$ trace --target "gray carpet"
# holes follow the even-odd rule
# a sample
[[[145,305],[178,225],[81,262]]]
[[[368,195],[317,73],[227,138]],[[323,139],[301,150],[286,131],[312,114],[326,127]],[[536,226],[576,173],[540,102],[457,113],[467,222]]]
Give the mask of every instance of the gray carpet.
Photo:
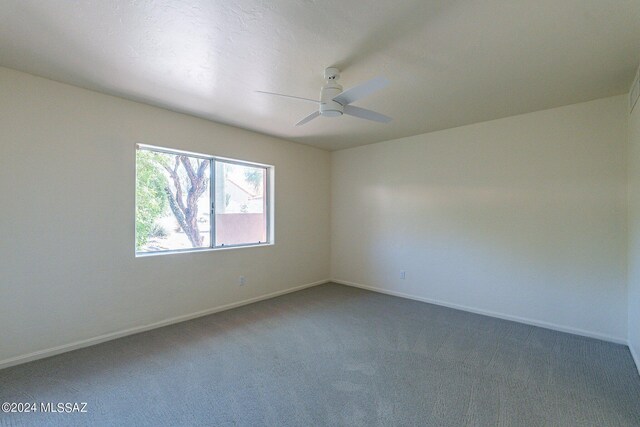
[[[322,425],[376,426],[383,425],[465,426],[640,426],[640,380],[627,347],[333,284],[327,284],[266,301],[0,371],[0,402],[88,402],[86,414],[0,414],[0,425],[142,425],[299,426]]]

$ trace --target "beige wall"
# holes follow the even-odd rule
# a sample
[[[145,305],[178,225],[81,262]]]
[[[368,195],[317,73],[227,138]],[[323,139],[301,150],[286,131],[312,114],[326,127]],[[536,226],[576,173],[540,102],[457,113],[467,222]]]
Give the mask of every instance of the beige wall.
[[[16,357],[189,314],[327,279],[329,275],[330,154],[324,151],[58,83],[0,67],[0,194],[2,201],[0,223],[0,367],[16,362]],[[275,165],[275,246],[134,258],[134,145],[138,142]],[[238,287],[239,275],[246,275],[247,285]]]
[[[629,253],[629,279],[628,310],[629,314],[628,329],[629,345],[640,370],[640,102],[629,117]]]
[[[620,96],[335,152],[332,157],[332,277],[338,280],[453,306],[625,343],[627,338],[626,235],[626,96]],[[400,279],[400,270],[406,270],[406,279]]]
[[[0,68],[0,296],[0,367],[70,347],[172,319],[325,280],[331,275],[341,281],[467,309],[618,341],[628,340],[640,352],[640,190],[640,110],[630,118],[628,138],[630,143],[629,290],[626,285],[626,161],[627,122],[626,97],[615,97],[336,152],[327,152]],[[275,246],[138,258],[134,258],[134,145],[138,142],[276,165]],[[239,275],[247,277],[247,286],[237,286]],[[406,270],[406,280],[399,279],[400,270]]]

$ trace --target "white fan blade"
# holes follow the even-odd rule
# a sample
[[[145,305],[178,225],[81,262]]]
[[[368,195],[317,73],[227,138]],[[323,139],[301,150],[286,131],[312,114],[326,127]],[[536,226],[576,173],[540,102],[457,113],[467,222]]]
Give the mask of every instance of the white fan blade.
[[[386,123],[391,122],[392,118],[376,112],[366,109],[350,105],[345,105],[342,113],[349,115],[377,122]]]
[[[373,93],[385,87],[389,84],[389,80],[384,77],[377,77],[368,81],[344,91],[332,99],[335,101],[343,105],[348,105]]]
[[[304,118],[297,123],[296,124],[295,126],[300,126],[305,124],[314,119],[320,115],[320,112],[316,110],[317,111],[315,111]]]
[[[295,99],[315,103],[313,104],[317,104],[320,102],[319,101],[306,98],[288,95],[263,91],[256,91],[254,92],[265,94],[283,97]]]

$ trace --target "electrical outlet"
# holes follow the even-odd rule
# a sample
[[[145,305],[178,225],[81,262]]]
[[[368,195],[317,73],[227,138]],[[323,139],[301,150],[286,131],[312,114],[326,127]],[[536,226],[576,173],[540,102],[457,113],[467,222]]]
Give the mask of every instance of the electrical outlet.
[[[404,280],[406,277],[406,272],[403,270],[401,270],[400,273],[400,279]]]
[[[239,284],[240,286],[244,286],[246,283],[246,278],[244,276],[240,276],[239,279]]]

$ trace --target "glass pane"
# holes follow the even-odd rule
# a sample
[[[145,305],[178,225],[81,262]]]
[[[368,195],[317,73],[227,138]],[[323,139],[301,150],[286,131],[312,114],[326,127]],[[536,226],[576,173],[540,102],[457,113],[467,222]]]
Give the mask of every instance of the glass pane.
[[[215,191],[216,197],[215,205],[216,209],[215,234],[216,246],[223,246],[266,242],[266,200],[265,196],[266,178],[266,168],[227,163],[220,161],[216,161]]]
[[[211,206],[209,185],[210,179],[210,160],[200,159],[180,154],[169,154],[140,149],[136,153],[136,252],[149,252],[207,247],[210,247],[210,216]]]

